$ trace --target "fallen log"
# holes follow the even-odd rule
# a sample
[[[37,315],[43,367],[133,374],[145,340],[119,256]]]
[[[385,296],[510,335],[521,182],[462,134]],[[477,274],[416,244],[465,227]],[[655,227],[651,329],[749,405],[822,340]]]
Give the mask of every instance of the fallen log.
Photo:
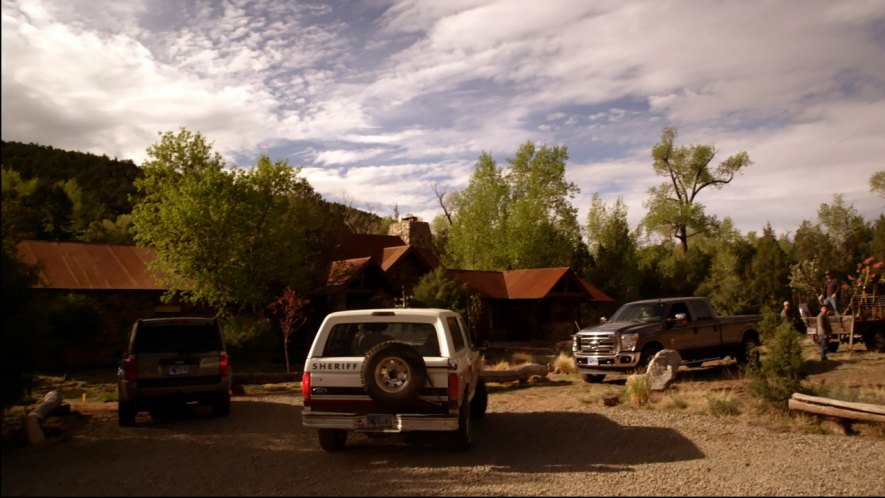
[[[531,376],[537,376],[546,377],[549,372],[549,367],[545,365],[535,364],[530,363],[517,367],[504,370],[482,370],[479,375],[487,381],[496,382],[500,383],[518,381],[524,384]]]
[[[794,393],[788,403],[788,407],[792,410],[803,411],[820,415],[864,422],[885,423],[885,406],[866,403],[849,402],[827,398],[812,396],[799,393]]]

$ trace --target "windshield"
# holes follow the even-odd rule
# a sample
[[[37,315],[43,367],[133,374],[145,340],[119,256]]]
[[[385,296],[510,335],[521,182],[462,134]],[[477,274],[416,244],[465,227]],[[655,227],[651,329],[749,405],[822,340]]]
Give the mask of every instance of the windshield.
[[[618,309],[609,321],[613,322],[624,321],[635,321],[646,322],[659,321],[663,319],[666,306],[662,303],[634,303],[632,304],[627,304]]]

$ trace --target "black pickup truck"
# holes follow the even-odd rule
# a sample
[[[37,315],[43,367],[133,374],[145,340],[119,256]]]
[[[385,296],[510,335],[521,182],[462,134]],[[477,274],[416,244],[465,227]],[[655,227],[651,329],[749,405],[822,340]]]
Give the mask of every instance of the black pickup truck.
[[[619,372],[628,373],[645,369],[653,356],[663,349],[673,349],[680,353],[683,363],[693,367],[707,361],[732,357],[740,363],[758,361],[759,332],[757,327],[762,315],[746,315],[718,317],[705,297],[678,297],[631,302],[621,306],[610,319],[598,325],[580,330],[573,337],[572,349],[577,368],[586,382],[602,382],[606,374]]]

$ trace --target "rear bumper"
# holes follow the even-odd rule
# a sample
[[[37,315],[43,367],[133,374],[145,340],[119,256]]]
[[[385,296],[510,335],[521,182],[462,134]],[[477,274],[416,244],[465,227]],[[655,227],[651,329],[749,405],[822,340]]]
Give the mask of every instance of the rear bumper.
[[[458,415],[438,414],[400,414],[378,415],[385,418],[385,423],[379,425],[370,420],[374,415],[350,413],[316,412],[305,409],[302,414],[303,426],[307,428],[324,429],[339,429],[357,432],[392,433],[419,431],[452,431],[458,428]]]
[[[118,395],[120,400],[141,403],[148,403],[156,401],[176,399],[183,401],[198,401],[211,400],[216,397],[230,392],[231,386],[231,379],[229,375],[207,383],[185,383],[178,385],[163,384],[155,385],[145,382],[148,386],[140,385],[139,381],[132,382],[123,380],[118,382]]]

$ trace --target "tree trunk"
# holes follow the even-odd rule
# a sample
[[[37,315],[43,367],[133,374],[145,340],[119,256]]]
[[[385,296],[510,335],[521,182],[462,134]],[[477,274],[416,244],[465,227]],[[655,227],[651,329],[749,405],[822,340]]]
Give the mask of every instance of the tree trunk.
[[[288,351],[289,341],[287,337],[285,341],[284,339],[284,353],[286,368],[286,373],[290,373],[290,370],[289,355]]]

